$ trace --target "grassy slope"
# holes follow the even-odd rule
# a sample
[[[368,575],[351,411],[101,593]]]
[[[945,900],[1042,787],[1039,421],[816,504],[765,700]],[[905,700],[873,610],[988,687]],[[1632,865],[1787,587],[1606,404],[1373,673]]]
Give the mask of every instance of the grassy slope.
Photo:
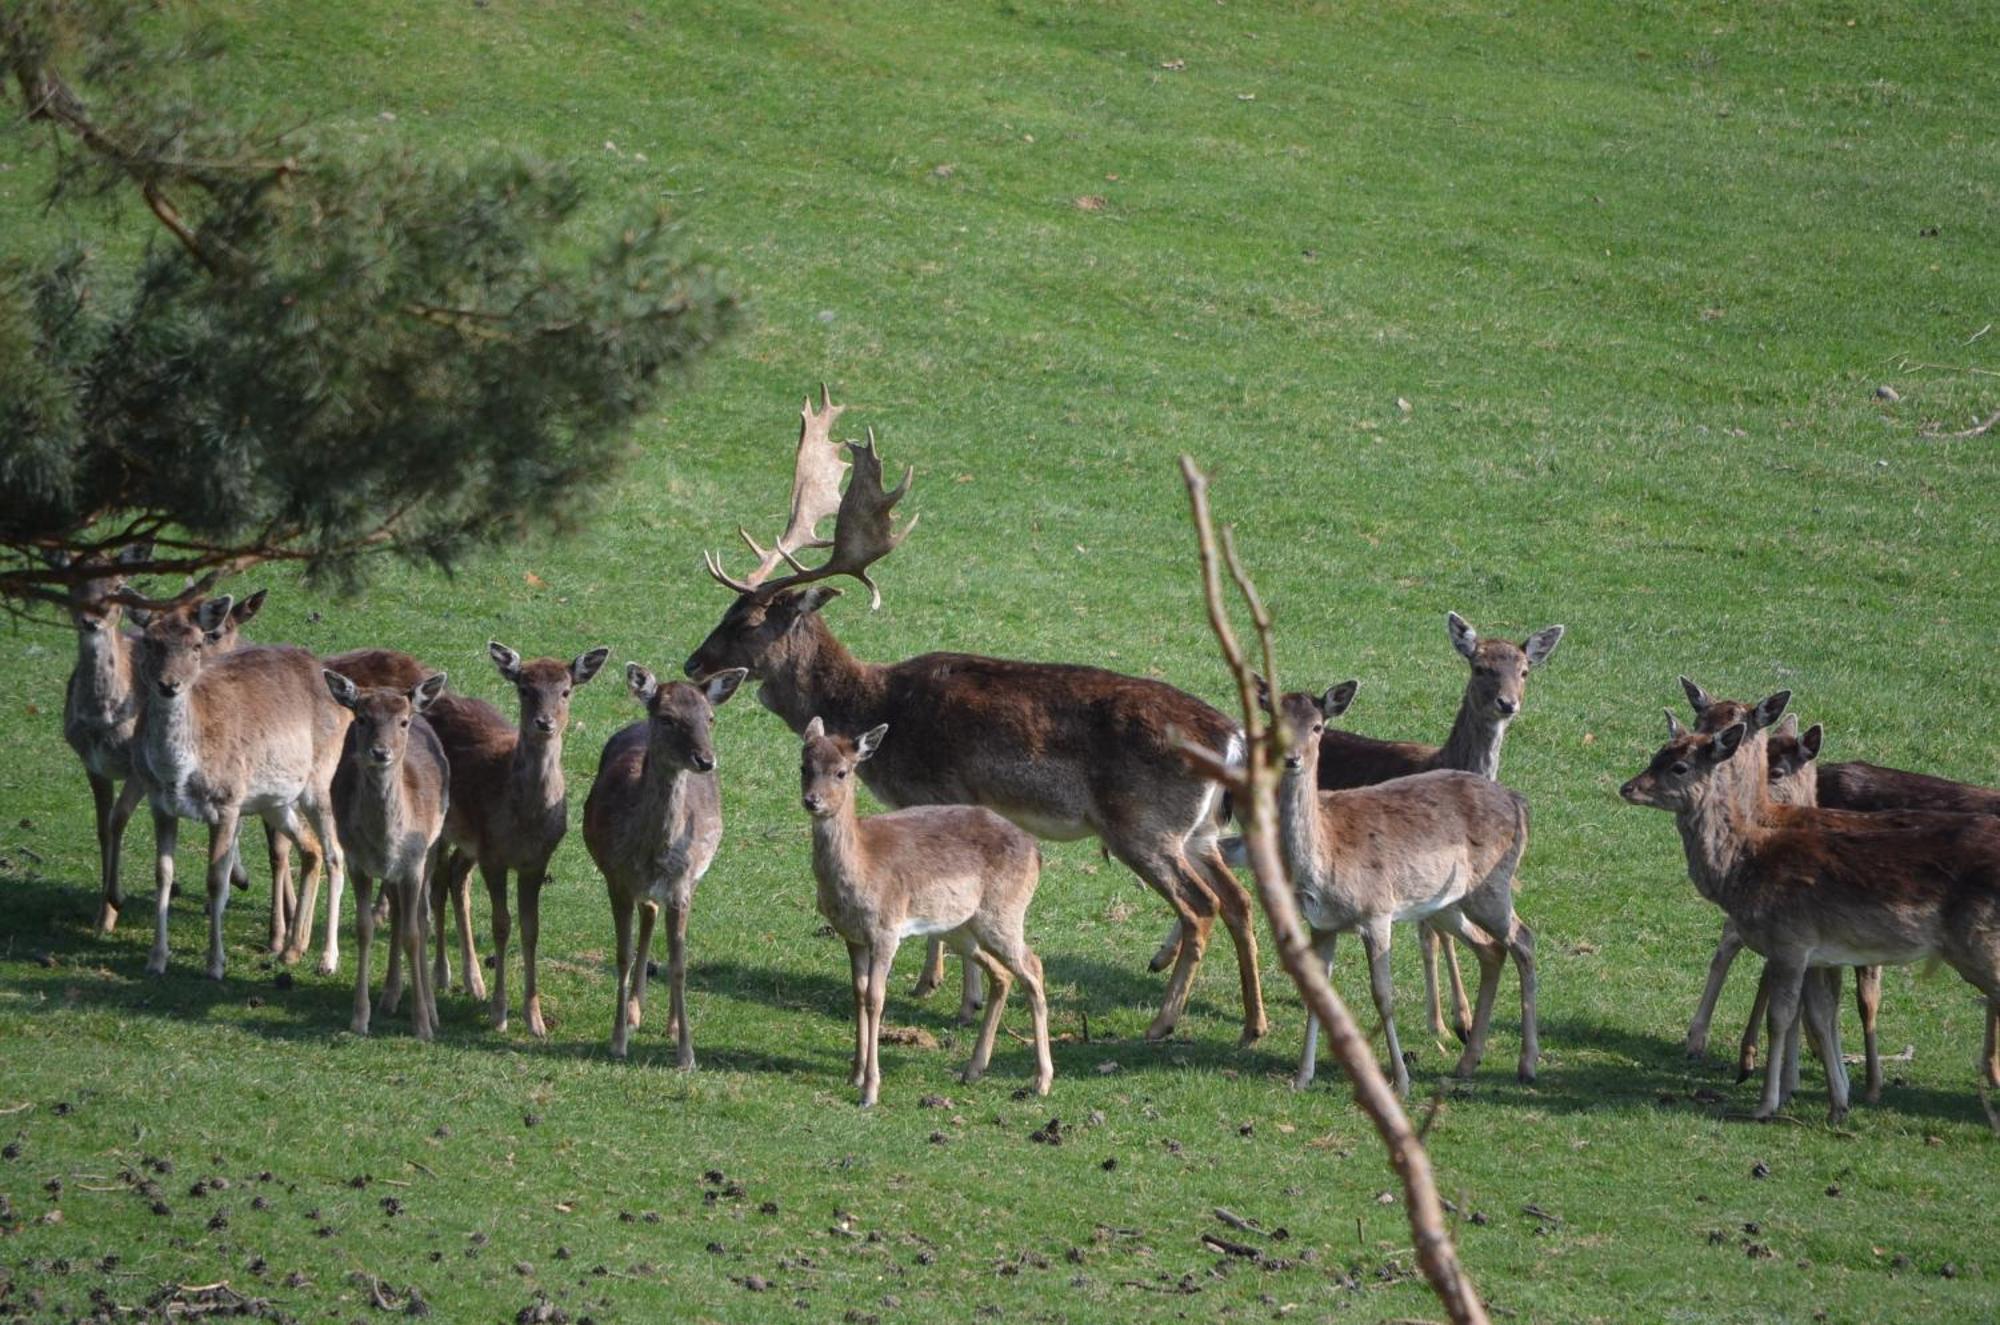
[[[1364,677],[1357,729],[1441,735],[1463,674],[1440,629],[1446,607],[1515,634],[1561,619],[1572,635],[1534,688],[1505,770],[1537,808],[1521,910],[1541,934],[1547,1065],[1539,1088],[1514,1085],[1510,978],[1488,1067],[1431,1131],[1444,1183],[1490,1222],[1460,1230],[1481,1288],[1520,1319],[1991,1318],[2000,1299],[1981,1192],[1994,1155],[1970,1089],[1981,1011],[1957,980],[1891,973],[1884,1040],[1917,1048],[1884,1108],[1857,1112],[1848,1135],[1726,1121],[1751,1095],[1677,1049],[1717,921],[1686,885],[1668,821],[1610,796],[1653,746],[1679,670],[1730,694],[1792,686],[1832,750],[1992,782],[1996,767],[1994,443],[1922,440],[1918,425],[1993,407],[1993,378],[1895,364],[1990,364],[1966,338],[1996,316],[1994,21],[1980,6],[1427,6],[751,4],[494,4],[477,6],[234,4],[233,96],[425,148],[505,144],[588,159],[607,202],[665,200],[756,294],[757,324],[640,435],[640,455],[583,538],[496,555],[451,582],[393,574],[352,604],[277,593],[261,637],[411,647],[497,699],[482,642],[675,665],[720,610],[693,553],[780,512],[795,398],[824,376],[919,479],[923,530],[886,570],[886,609],[837,604],[833,624],[866,657],[945,646],[1110,662],[1222,698],[1171,457],[1200,455],[1280,616],[1285,664],[1299,682]],[[276,993],[254,954],[264,889],[232,909],[232,979],[200,982],[195,899],[176,908],[174,972],[145,981],[146,894],[114,941],[90,938],[88,799],[55,726],[68,639],[36,630],[0,637],[0,1104],[24,1145],[0,1186],[31,1217],[60,1175],[64,1223],[23,1229],[0,1258],[56,1312],[99,1282],[131,1302],[162,1281],[257,1283],[309,1319],[365,1314],[354,1270],[417,1285],[453,1319],[510,1317],[538,1287],[596,1319],[965,1316],[1099,1320],[1198,1312],[1367,1319],[1435,1311],[1391,1271],[1408,1237],[1368,1134],[1336,1084],[1298,1097],[1284,1087],[1300,1014],[1275,986],[1273,1039],[1238,1053],[1226,949],[1175,1045],[1138,1043],[1160,985],[1142,971],[1164,913],[1083,844],[1052,849],[1033,928],[1052,969],[1058,1028],[1116,1041],[1059,1046],[1057,1093],[1047,1105],[1009,1100],[1027,1055],[1004,1045],[989,1083],[962,1091],[947,1076],[964,1047],[888,1050],[884,1109],[849,1108],[844,969],[815,926],[790,735],[748,703],[721,722],[730,835],[697,909],[692,990],[702,1074],[675,1076],[655,1016],[627,1066],[606,1063],[609,923],[580,841],[559,855],[544,944],[552,1042],[494,1035],[454,996],[442,1045],[422,1051],[394,1020],[366,1044],[345,1036],[346,976]],[[1218,1203],[1287,1227],[1315,1264],[1214,1278],[1197,1237]],[[602,737],[636,713],[608,680],[580,693],[568,760],[580,796]],[[145,1154],[173,1158],[163,1218],[109,1177]],[[889,1018],[949,1035],[947,1006],[896,999]],[[20,171],[0,177],[10,230],[37,229]],[[1025,1139],[1051,1112],[1079,1126],[1059,1149]],[[744,1182],[747,1196],[703,1201],[706,1168]],[[1202,1295],[1184,1301],[1141,1290],[1187,1273]],[[271,1211],[253,1210],[243,1177],[269,1169]],[[1726,1041],[1749,996],[1744,976],[1716,1023]],[[187,1185],[213,1171],[240,1185],[201,1199]],[[880,1242],[830,1234],[837,1209]],[[1450,1061],[1424,1044],[1420,1090]]]

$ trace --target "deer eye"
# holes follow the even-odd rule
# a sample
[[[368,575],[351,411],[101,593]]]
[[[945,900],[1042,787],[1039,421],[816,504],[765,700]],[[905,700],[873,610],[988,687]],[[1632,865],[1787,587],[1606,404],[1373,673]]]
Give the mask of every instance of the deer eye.
[[[1683,776],[1687,774],[1689,770],[1689,765],[1683,761],[1678,761],[1670,768],[1669,772],[1675,776]]]
[[[560,692],[560,697],[566,699],[570,697],[572,688],[566,687]]]
[[[399,726],[405,729],[409,728],[411,724],[409,718],[404,718],[400,720]]]
[[[844,769],[836,771],[836,780],[845,780],[848,776],[848,770]]]
[[[1324,723],[1315,723],[1311,729],[1314,734],[1319,734],[1324,732]]]

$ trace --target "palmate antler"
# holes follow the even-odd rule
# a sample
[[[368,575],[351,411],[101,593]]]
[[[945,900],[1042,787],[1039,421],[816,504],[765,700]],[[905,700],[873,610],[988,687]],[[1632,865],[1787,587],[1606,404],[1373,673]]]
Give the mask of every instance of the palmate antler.
[[[910,489],[914,467],[907,467],[898,487],[886,491],[872,427],[866,443],[846,442],[853,463],[842,460],[830,430],[845,406],[835,405],[822,385],[822,406],[816,414],[808,397],[802,413],[802,428],[795,468],[790,522],[772,548],[763,549],[747,531],[738,531],[760,560],[758,566],[742,580],[728,575],[716,553],[703,554],[710,575],[737,593],[756,593],[767,598],[785,588],[842,575],[853,576],[870,589],[872,609],[880,606],[881,594],[866,569],[898,546],[918,524],[915,517],[900,531],[892,530],[892,509]],[[794,554],[807,548],[833,548],[830,558],[817,568],[802,565]],[[837,516],[832,539],[818,539],[815,529],[828,513]],[[782,559],[795,573],[773,580],[768,578]],[[851,472],[844,492],[839,491],[842,471]]]

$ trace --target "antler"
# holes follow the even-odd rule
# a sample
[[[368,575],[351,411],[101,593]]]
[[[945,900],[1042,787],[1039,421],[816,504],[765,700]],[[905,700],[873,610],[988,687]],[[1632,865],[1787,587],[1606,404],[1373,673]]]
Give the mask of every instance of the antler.
[[[915,517],[900,531],[892,530],[892,508],[908,493],[914,470],[909,465],[896,489],[885,491],[872,427],[866,443],[846,442],[853,463],[845,493],[838,491],[842,471],[850,468],[828,434],[845,406],[835,406],[822,385],[822,409],[816,415],[807,399],[794,479],[791,521],[772,549],[763,549],[746,531],[738,531],[761,560],[757,568],[740,580],[725,573],[718,555],[703,554],[710,575],[732,591],[769,596],[785,588],[846,574],[859,580],[871,591],[871,608],[880,608],[881,594],[866,569],[901,544],[919,521]],[[794,555],[799,549],[832,547],[831,557],[819,567],[805,567]],[[831,540],[817,539],[814,528],[828,514],[836,514],[835,531]],[[796,572],[773,581],[767,578],[781,559]]]

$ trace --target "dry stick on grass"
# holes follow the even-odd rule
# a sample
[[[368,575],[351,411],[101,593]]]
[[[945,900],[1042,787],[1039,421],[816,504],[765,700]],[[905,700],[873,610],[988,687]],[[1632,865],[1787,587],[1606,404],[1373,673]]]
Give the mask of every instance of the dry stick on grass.
[[[1279,958],[1311,1012],[1327,1033],[1329,1045],[1353,1086],[1356,1100],[1383,1139],[1390,1165],[1402,1182],[1418,1265],[1453,1322],[1484,1324],[1489,1319],[1451,1241],[1427,1152],[1383,1075],[1369,1043],[1314,958],[1277,848],[1275,792],[1284,737],[1283,729],[1266,724],[1256,700],[1255,676],[1230,624],[1223,597],[1219,563],[1224,559],[1252,617],[1271,694],[1279,693],[1270,618],[1236,554],[1231,530],[1223,529],[1219,547],[1207,500],[1207,477],[1184,455],[1180,461],[1197,532],[1208,616],[1236,685],[1246,738],[1244,763],[1228,764],[1219,753],[1183,742],[1191,762],[1233,794],[1250,864]]]

